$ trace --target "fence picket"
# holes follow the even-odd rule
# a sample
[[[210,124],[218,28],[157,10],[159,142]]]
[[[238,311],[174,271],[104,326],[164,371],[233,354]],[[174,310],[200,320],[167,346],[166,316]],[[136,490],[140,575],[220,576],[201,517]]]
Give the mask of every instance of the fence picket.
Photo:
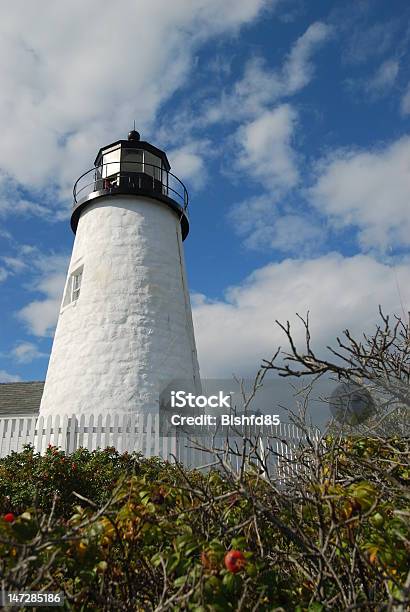
[[[88,425],[87,430],[88,431],[87,436],[87,443],[86,448],[90,451],[94,450],[94,437],[95,439],[94,432],[94,416],[92,413],[90,416]]]
[[[160,440],[159,431],[159,416],[157,413],[154,417],[154,430],[153,428],[154,436],[154,454],[155,456],[159,456],[159,444]]]
[[[146,433],[145,440],[146,446],[142,450],[145,456],[150,457],[152,456],[152,415],[150,412],[147,416],[146,427]],[[142,431],[143,429],[143,422],[142,424]]]
[[[73,414],[69,419],[69,423],[67,432],[68,434],[68,438],[67,443],[68,453],[71,453],[75,451],[77,447],[77,434],[78,430],[77,425],[77,417]]]
[[[21,428],[22,422],[21,424],[22,419],[18,418],[17,417],[14,433],[14,437],[13,450],[17,453],[19,449],[19,445],[21,434]]]
[[[111,418],[109,414],[106,416],[105,423],[105,430],[104,443],[104,447],[106,448],[111,446],[110,433],[110,428]]]
[[[119,452],[124,453],[127,448],[127,434],[129,418],[127,415],[123,415],[122,419],[121,428],[120,443],[118,447]]]
[[[53,432],[53,445],[57,447],[59,447],[60,429],[60,417],[61,416],[57,415],[54,422],[53,427],[52,434]]]
[[[5,449],[6,438],[5,435],[7,423],[7,419],[1,419],[0,422],[0,456],[1,458],[6,456]]]
[[[61,448],[66,454],[68,451],[67,441],[68,423],[69,423],[67,414],[65,414],[63,418],[63,421],[61,429]]]
[[[183,465],[187,465],[189,467],[188,461],[188,457],[187,444],[189,443],[186,437],[180,437],[180,441],[182,442],[181,455],[182,458],[181,461]]]
[[[115,414],[114,418],[113,427],[113,432],[112,441],[111,445],[116,448],[118,448],[119,427],[119,415]]]
[[[23,434],[23,427],[22,429],[23,423],[23,419],[19,418],[16,423],[15,438],[14,449],[16,452],[20,452],[21,448],[20,447],[21,441]]]
[[[35,439],[35,448],[36,452],[42,452],[43,432],[44,417],[40,416],[38,419],[36,426]]]
[[[140,452],[144,454],[143,444],[144,436],[144,422],[143,415],[138,413],[137,418],[137,425],[138,429],[137,436],[135,439],[134,446],[134,450],[138,452]]]
[[[26,444],[30,445],[30,446],[34,447],[34,445],[35,431],[37,418],[35,417],[31,417],[26,421],[28,421],[27,426],[27,431]]]
[[[168,438],[165,436],[161,436],[161,456],[165,461],[169,460],[168,453]]]
[[[96,435],[96,449],[101,448],[102,431],[103,425],[102,426],[103,421],[103,417],[100,413],[97,418]]]
[[[52,421],[52,417],[50,414],[47,418],[46,424],[45,437],[45,445],[47,448],[50,443],[51,435]]]
[[[29,429],[30,417],[27,417],[22,419],[23,423],[22,424],[20,441],[19,448],[19,452],[23,451],[24,447],[27,443],[29,433]]]
[[[13,418],[14,419],[10,419],[10,435],[8,445],[8,450],[7,454],[9,454],[15,451],[16,433],[16,428],[17,422],[16,424],[17,419]]]
[[[169,460],[174,463],[175,463],[175,459],[177,451],[176,446],[176,436],[174,432],[174,436],[173,434],[170,439],[170,443]]]
[[[126,450],[131,453],[134,449],[136,434],[136,415],[132,414],[128,423],[129,431],[126,442]]]
[[[82,414],[79,421],[78,428],[78,447],[82,448],[84,445],[85,423],[85,416],[86,415]]]

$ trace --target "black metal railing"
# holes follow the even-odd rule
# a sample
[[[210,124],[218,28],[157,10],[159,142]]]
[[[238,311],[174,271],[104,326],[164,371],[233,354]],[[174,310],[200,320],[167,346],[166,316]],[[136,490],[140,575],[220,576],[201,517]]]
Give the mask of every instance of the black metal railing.
[[[188,204],[188,191],[180,179],[170,172],[159,166],[141,161],[133,162],[124,160],[104,163],[89,170],[80,176],[73,187],[74,207],[93,193],[103,191],[114,193],[122,188],[128,192],[151,192],[155,194],[167,196],[175,201],[186,211]]]

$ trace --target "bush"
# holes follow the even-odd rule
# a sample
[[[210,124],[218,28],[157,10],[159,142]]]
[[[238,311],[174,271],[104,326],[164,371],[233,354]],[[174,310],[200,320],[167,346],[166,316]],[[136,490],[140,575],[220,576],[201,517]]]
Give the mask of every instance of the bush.
[[[133,473],[136,465],[142,462],[140,455],[120,454],[113,448],[91,452],[82,447],[69,456],[55,447],[50,445],[44,455],[35,454],[33,448],[27,445],[21,453],[13,453],[9,456],[0,460],[0,503],[5,512],[9,509],[18,512],[23,512],[25,508],[34,504],[39,509],[49,512],[54,500],[58,514],[67,518],[71,514],[75,500],[72,495],[73,491],[90,498],[97,504],[104,502],[120,476]]]
[[[42,458],[29,448],[0,461],[0,498],[2,515],[13,513],[16,520],[0,520],[0,568],[4,586],[8,590],[41,590],[63,591],[71,608],[89,610],[237,610],[344,610],[354,605],[356,609],[404,609],[409,599],[409,571],[410,563],[409,444],[407,440],[358,438],[337,439],[329,436],[317,445],[300,449],[296,459],[301,468],[284,486],[249,469],[239,478],[229,470],[204,474],[138,455],[120,455],[112,449],[90,453],[82,449],[68,456],[51,446]]]

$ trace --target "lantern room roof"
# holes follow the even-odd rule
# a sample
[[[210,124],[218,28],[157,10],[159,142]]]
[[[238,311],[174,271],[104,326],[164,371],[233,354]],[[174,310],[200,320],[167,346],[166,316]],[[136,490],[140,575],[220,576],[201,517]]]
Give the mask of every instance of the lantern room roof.
[[[115,148],[118,144],[121,148],[128,149],[133,148],[141,150],[145,150],[150,152],[154,155],[162,159],[166,170],[169,171],[171,167],[167,157],[166,153],[158,148],[147,142],[135,139],[122,139],[116,141],[101,148],[98,153],[94,162],[94,166],[98,166],[102,155],[105,150]]]

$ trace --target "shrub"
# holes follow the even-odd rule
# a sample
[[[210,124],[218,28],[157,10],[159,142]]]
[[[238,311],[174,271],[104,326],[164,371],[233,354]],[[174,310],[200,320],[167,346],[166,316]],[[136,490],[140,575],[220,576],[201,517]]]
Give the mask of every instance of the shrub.
[[[404,606],[409,597],[407,585],[410,562],[409,445],[405,440],[349,439],[337,440],[329,435],[315,447],[300,448],[298,460],[304,469],[282,486],[248,469],[240,480],[231,471],[202,473],[136,455],[120,455],[111,449],[90,453],[82,449],[68,456],[51,447],[42,458],[29,448],[0,461],[1,515],[11,512],[17,516],[13,522],[0,519],[0,571],[6,589],[63,591],[72,608],[92,610],[237,610],[240,601],[243,610],[345,610],[351,605],[381,609],[385,606]],[[241,560],[237,571],[230,571],[226,561],[229,550]],[[47,472],[48,478],[42,491],[41,484]]]

